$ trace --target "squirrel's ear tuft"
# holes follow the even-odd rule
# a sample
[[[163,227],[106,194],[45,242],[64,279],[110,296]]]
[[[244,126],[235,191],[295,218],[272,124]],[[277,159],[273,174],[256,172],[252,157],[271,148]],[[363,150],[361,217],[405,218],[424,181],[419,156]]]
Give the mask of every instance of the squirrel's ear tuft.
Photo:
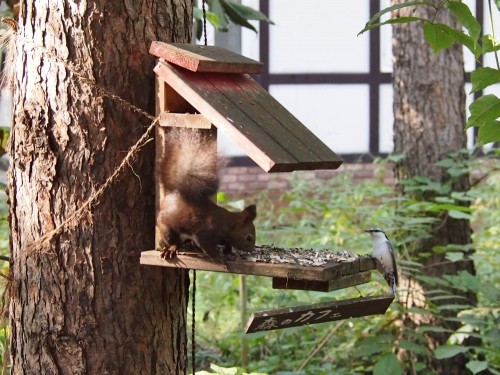
[[[246,220],[244,221],[251,222],[255,219],[257,214],[256,211],[256,206],[257,205],[253,204],[245,208],[244,211],[246,214]]]

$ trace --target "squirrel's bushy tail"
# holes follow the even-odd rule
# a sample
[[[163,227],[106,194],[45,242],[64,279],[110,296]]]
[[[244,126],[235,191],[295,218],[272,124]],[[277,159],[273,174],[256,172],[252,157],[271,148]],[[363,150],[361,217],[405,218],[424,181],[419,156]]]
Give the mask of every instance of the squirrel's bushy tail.
[[[220,179],[219,172],[224,165],[224,159],[218,155],[216,145],[216,137],[212,132],[181,128],[171,128],[166,135],[165,158],[161,163],[162,167],[160,171],[166,191],[179,191],[185,199],[197,201],[205,199],[210,196],[217,193]]]

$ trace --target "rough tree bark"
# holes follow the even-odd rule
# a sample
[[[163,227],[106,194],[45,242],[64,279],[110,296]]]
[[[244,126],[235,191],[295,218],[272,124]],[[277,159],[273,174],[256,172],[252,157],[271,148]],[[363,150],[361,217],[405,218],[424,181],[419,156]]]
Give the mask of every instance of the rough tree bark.
[[[72,228],[35,248],[29,244],[56,228],[88,199],[106,180],[144,131],[150,121],[95,89],[97,85],[154,114],[154,59],[147,53],[151,40],[187,42],[191,37],[192,0],[80,1],[69,0],[47,1],[26,0],[21,3],[17,49],[14,114],[10,155],[12,161],[9,188],[12,253],[12,275],[10,309],[12,364],[12,374],[180,374],[186,371],[185,333],[188,277],[185,272],[139,267],[139,251],[154,247],[153,148],[147,147],[130,167]]]
[[[466,147],[466,135],[464,129],[466,115],[465,100],[465,81],[462,46],[456,45],[435,55],[424,38],[422,25],[418,23],[393,25],[393,79],[395,120],[394,125],[394,152],[405,156],[404,160],[396,166],[396,174],[399,179],[405,179],[417,176],[424,176],[444,183],[449,179],[444,169],[434,164],[449,153]],[[420,244],[415,256],[420,252],[431,252],[434,246],[452,244],[471,244],[471,228],[468,220],[458,220],[448,217],[429,232],[432,237]],[[473,262],[446,262],[445,254],[435,254],[425,261],[425,273],[434,276],[440,276],[444,274],[453,274],[460,270],[468,270],[471,274],[475,273]],[[397,11],[394,16],[415,16],[430,19],[434,17],[434,8],[420,5],[415,12],[408,8]],[[438,366],[446,373],[460,373],[465,366],[455,357],[450,361],[441,361]],[[458,24],[449,11],[442,9],[435,20],[459,28]],[[455,182],[453,187],[454,191],[467,191],[469,187],[468,175],[464,175]],[[434,339],[442,343],[446,336],[435,335]],[[467,294],[471,304],[475,304],[475,295]],[[392,4],[402,3],[402,0],[392,0]],[[454,303],[447,300],[442,303]]]

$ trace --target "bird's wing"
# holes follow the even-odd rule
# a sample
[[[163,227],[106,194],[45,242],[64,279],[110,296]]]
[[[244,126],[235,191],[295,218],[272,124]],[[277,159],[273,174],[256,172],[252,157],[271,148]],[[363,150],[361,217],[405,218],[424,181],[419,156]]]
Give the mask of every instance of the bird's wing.
[[[398,285],[398,273],[396,261],[395,256],[395,251],[390,241],[387,241],[387,243],[390,249],[391,257],[394,269],[394,272],[395,284]]]

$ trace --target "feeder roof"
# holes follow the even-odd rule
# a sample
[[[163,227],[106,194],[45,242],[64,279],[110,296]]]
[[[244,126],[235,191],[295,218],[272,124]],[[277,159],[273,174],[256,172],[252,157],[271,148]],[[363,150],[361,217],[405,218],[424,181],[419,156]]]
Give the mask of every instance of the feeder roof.
[[[267,172],[281,172],[297,170],[328,169],[337,169],[343,161],[329,148],[253,79],[247,73],[257,73],[263,64],[218,47],[153,42],[150,52],[160,58],[154,70],[159,77],[233,142],[242,148],[251,159]]]

